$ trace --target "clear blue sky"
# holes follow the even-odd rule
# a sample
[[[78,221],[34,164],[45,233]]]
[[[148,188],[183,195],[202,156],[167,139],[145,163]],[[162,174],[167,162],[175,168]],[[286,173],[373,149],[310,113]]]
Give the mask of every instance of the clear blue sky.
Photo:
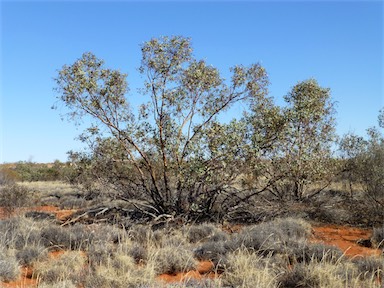
[[[90,51],[106,61],[107,66],[129,73],[128,80],[132,88],[131,94],[135,106],[139,101],[134,90],[142,83],[137,71],[140,61],[140,44],[154,37],[165,35],[180,35],[191,37],[196,57],[204,59],[227,74],[228,68],[236,64],[248,65],[259,61],[267,70],[271,83],[270,91],[278,104],[282,104],[282,97],[299,81],[314,77],[322,86],[331,88],[333,100],[337,101],[337,132],[341,134],[352,131],[363,136],[366,128],[377,124],[378,110],[384,105],[383,92],[383,1],[378,1],[266,2],[255,1],[239,2],[160,2],[78,2],[74,1],[56,2],[34,2],[2,1],[1,6],[1,82],[0,163],[30,160],[37,162],[66,161],[66,151],[79,149],[81,145],[74,139],[80,132],[73,124],[60,119],[59,111],[49,109],[55,102],[54,81],[57,71],[65,64],[71,64],[85,52]]]

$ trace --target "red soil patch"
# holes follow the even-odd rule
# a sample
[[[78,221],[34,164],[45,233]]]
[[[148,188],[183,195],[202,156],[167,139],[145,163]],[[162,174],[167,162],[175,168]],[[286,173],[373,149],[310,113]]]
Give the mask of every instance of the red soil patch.
[[[217,273],[213,273],[213,263],[210,261],[202,261],[198,263],[196,270],[194,270],[186,272],[180,272],[176,274],[172,275],[168,274],[162,274],[157,277],[157,280],[167,283],[172,283],[181,282],[192,279],[196,280],[200,280],[204,278],[212,278],[217,277]]]
[[[53,206],[36,206],[38,207],[19,208],[15,209],[11,212],[9,212],[6,208],[0,207],[0,220],[3,219],[8,218],[12,216],[18,215],[26,212],[33,211],[52,213],[55,214],[56,218],[61,221],[65,221],[73,214],[78,210],[62,210],[57,207]]]
[[[359,239],[369,239],[372,235],[372,231],[367,229],[356,228],[343,226],[332,225],[326,226],[313,227],[313,236],[310,240],[316,243],[322,243],[335,246],[341,249],[346,255],[351,257],[358,256],[363,256],[380,255],[381,251],[378,249],[374,249],[361,246],[356,243]]]
[[[78,210],[71,209],[73,210],[62,210],[57,207],[53,206],[39,206],[37,207],[31,208],[30,211],[36,211],[43,212],[54,213],[57,219],[61,221],[65,221],[73,214]]]

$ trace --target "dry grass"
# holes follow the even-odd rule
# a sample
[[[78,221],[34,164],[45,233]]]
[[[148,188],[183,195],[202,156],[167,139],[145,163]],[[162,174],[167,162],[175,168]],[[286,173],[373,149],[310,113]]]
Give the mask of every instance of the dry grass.
[[[53,219],[35,216],[30,218],[21,216],[0,220],[0,281],[10,281],[20,276],[20,265],[34,266],[34,277],[39,278],[39,287],[47,288],[56,287],[62,288],[83,287],[167,287],[158,283],[157,276],[163,273],[175,274],[195,269],[198,260],[212,260],[214,264],[213,272],[220,272],[220,277],[213,280],[199,280],[187,279],[180,283],[169,284],[168,287],[257,287],[279,288],[290,287],[292,282],[301,282],[303,287],[335,288],[357,287],[379,288],[378,276],[382,278],[384,258],[345,259],[339,251],[332,247],[306,242],[311,233],[311,225],[302,219],[292,218],[280,218],[245,227],[241,231],[230,234],[223,232],[219,225],[209,224],[188,225],[182,228],[164,228],[156,230],[148,225],[138,225],[134,224],[115,226],[107,224],[78,224],[61,227]],[[68,184],[57,182],[25,182],[20,184],[29,188],[38,202],[44,204],[50,203],[66,206],[80,205],[82,199],[75,196],[80,192]],[[379,247],[382,238],[382,228],[376,228],[372,242]],[[48,256],[48,251],[66,250],[61,256],[54,258]]]

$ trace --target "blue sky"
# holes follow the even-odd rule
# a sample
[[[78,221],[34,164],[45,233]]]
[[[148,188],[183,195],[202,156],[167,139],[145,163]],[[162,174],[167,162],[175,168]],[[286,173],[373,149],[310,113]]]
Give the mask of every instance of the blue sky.
[[[271,81],[270,93],[279,105],[283,104],[282,98],[297,82],[313,77],[324,87],[331,88],[333,100],[337,102],[337,132],[341,134],[352,131],[363,136],[366,128],[377,124],[378,110],[384,106],[383,85],[383,1],[334,1],[265,2],[261,1],[167,2],[158,1],[148,2],[92,2],[67,1],[63,2],[3,1],[1,5],[1,76],[0,163],[31,160],[35,162],[50,162],[56,159],[66,161],[66,151],[81,149],[80,143],[73,139],[81,132],[71,123],[61,120],[59,111],[49,109],[55,102],[54,81],[57,71],[65,64],[71,64],[85,52],[90,51],[106,61],[106,65],[128,73],[128,81],[131,87],[130,98],[134,106],[141,102],[135,90],[141,85],[141,79],[137,71],[140,61],[140,44],[154,37],[165,35],[181,35],[192,38],[195,57],[204,59],[227,75],[229,67],[238,64],[248,65],[259,61],[267,70]]]

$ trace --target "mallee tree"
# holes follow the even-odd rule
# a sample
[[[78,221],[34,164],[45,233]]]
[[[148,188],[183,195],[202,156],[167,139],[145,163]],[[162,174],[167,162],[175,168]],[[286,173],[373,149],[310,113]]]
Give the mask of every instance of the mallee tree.
[[[280,196],[281,188],[289,184],[292,188],[289,192],[297,199],[302,199],[305,185],[318,180],[324,174],[333,130],[333,109],[328,90],[320,87],[314,80],[305,81],[295,86],[285,99],[288,104],[287,108],[277,107],[268,95],[268,78],[265,69],[258,64],[247,66],[238,65],[230,69],[231,77],[225,81],[220,75],[220,71],[203,61],[194,58],[190,40],[181,36],[152,39],[141,46],[142,58],[139,70],[145,80],[139,94],[129,93],[127,75],[105,67],[104,62],[91,53],[86,53],[71,65],[62,67],[56,79],[59,100],[66,108],[69,119],[91,124],[79,138],[90,147],[88,155],[72,153],[72,158],[81,164],[83,184],[89,179],[90,188],[107,187],[122,199],[133,201],[153,216],[166,215],[187,215],[191,217],[208,217],[218,210],[224,212],[246,202],[254,196],[265,192]],[[223,123],[218,119],[235,105],[243,108],[243,115]],[[240,179],[252,173],[257,181],[239,189]],[[141,106],[136,109],[130,105],[129,97],[139,97],[143,99]]]

